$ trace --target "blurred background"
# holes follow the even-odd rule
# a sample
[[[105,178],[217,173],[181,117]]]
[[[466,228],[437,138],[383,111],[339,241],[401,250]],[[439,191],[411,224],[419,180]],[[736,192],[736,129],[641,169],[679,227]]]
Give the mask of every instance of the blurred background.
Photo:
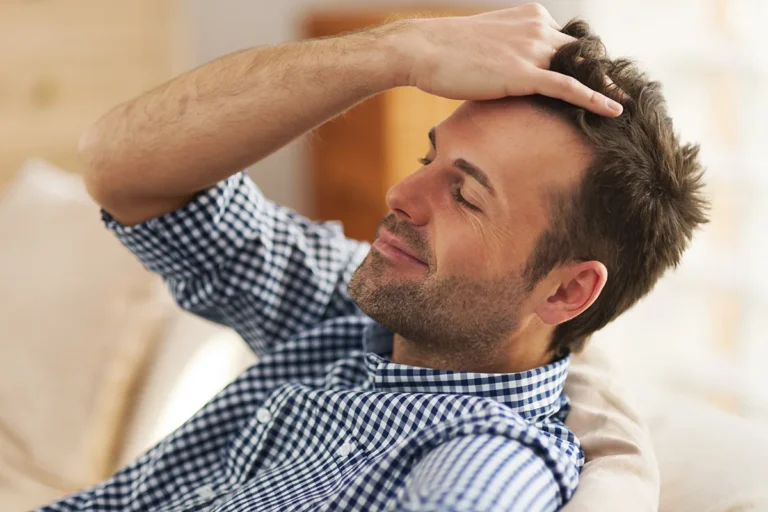
[[[466,13],[510,6],[521,2],[426,2],[298,0],[67,0],[2,0],[0,10],[0,329],[0,477],[3,457],[16,463],[12,479],[39,499],[98,480],[180,422],[210,397],[195,385],[222,386],[249,357],[234,348],[222,356],[189,340],[215,336],[208,325],[179,323],[152,281],[134,268],[100,232],[97,213],[74,176],[79,172],[76,141],[84,128],[111,107],[200,64],[238,49],[361,28],[397,15]],[[561,25],[574,16],[584,17],[602,37],[611,55],[635,57],[664,86],[672,117],[683,139],[701,143],[709,196],[712,202],[711,223],[698,235],[679,269],[665,277],[650,296],[594,337],[635,391],[649,385],[694,398],[768,427],[768,270],[768,170],[764,153],[768,130],[768,53],[763,32],[768,20],[768,2],[761,0],[543,0],[544,5]],[[418,167],[415,160],[427,150],[426,131],[450,113],[458,103],[403,89],[383,94],[255,165],[250,171],[266,196],[313,218],[343,220],[347,236],[369,240],[385,211],[384,194],[387,188]],[[207,363],[194,363],[193,354],[172,356],[161,340],[170,333]],[[155,426],[151,434],[138,437],[125,419]],[[157,360],[164,358],[173,369],[157,375]],[[64,471],[50,471],[53,460],[67,460]],[[0,502],[14,493],[0,488]],[[72,404],[61,398],[65,392],[76,398]],[[182,377],[203,372],[210,378]],[[215,365],[228,368],[213,376]],[[84,360],[95,369],[83,371]]]

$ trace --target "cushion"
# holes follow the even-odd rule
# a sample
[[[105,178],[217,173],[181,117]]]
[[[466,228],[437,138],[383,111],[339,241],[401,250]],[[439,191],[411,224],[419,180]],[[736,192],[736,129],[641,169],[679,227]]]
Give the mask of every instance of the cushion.
[[[566,423],[581,440],[587,459],[578,488],[572,500],[563,510],[568,512],[621,510],[625,511],[658,510],[662,512],[755,512],[768,510],[768,471],[764,468],[768,455],[768,432],[746,419],[728,414],[691,397],[646,383],[642,388],[625,388],[628,382],[614,374],[605,354],[594,339],[583,353],[575,356],[565,389],[572,401],[572,411]]]
[[[180,426],[243,371],[258,360],[256,355],[234,330],[208,321],[176,308],[169,327],[161,339],[137,394],[137,400],[124,436],[120,444],[118,462],[121,466],[130,462]]]
[[[676,394],[665,393],[656,401],[648,418],[648,423],[656,450],[662,478],[661,483],[660,512],[762,512],[768,510],[768,431],[745,419],[728,414],[713,407]]]
[[[98,207],[90,200],[80,179],[39,160],[29,162],[0,200],[0,335],[0,372],[3,384],[0,388],[0,500],[3,510],[25,510],[101,480],[115,469],[117,444],[136,383],[161,331],[171,304],[159,279],[143,269],[133,256],[102,226]]]
[[[611,366],[599,346],[593,340],[582,353],[573,356],[571,368],[564,388],[571,401],[572,409],[565,423],[580,440],[586,456],[586,463],[581,473],[579,485],[571,501],[562,509],[566,512],[627,512],[654,511],[658,509],[660,480],[658,467],[650,434],[636,407],[628,390],[623,388],[611,371]]]

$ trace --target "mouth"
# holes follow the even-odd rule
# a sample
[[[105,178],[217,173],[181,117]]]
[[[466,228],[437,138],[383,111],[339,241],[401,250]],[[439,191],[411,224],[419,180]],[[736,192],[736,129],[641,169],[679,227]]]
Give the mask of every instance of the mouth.
[[[425,267],[427,266],[426,262],[417,257],[411,249],[404,243],[386,230],[381,230],[379,235],[371,247],[391,261]]]

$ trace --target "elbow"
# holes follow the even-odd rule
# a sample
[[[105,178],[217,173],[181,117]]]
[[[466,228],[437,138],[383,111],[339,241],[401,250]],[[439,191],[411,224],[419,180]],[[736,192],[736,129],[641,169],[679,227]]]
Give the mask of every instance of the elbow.
[[[95,201],[101,205],[105,187],[104,171],[100,155],[103,151],[99,125],[98,121],[87,128],[80,137],[78,144],[78,154],[82,167],[82,175],[87,191]]]
[[[78,154],[82,167],[82,175],[87,192],[96,203],[118,221],[127,226],[134,225],[156,216],[173,210],[183,205],[190,199],[186,196],[169,198],[164,196],[151,195],[146,192],[150,186],[145,177],[134,171],[144,166],[137,161],[136,156],[125,150],[122,140],[113,136],[113,132],[104,121],[100,120],[88,128],[81,136],[78,143]]]
[[[107,207],[117,200],[116,185],[118,170],[109,156],[110,151],[105,140],[100,122],[96,122],[86,129],[81,136],[78,143],[78,154],[81,165],[81,172],[87,192],[100,206]]]

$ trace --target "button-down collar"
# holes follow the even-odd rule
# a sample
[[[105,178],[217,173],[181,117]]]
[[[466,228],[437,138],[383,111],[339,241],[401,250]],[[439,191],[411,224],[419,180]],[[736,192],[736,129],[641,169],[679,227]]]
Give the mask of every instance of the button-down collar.
[[[363,338],[366,366],[373,389],[389,392],[465,394],[493,399],[509,407],[526,419],[536,421],[556,413],[562,408],[563,389],[570,361],[569,356],[544,366],[523,372],[509,373],[484,373],[449,371],[418,367],[396,363],[390,360],[393,343],[393,333],[379,323],[373,322],[366,328]]]

